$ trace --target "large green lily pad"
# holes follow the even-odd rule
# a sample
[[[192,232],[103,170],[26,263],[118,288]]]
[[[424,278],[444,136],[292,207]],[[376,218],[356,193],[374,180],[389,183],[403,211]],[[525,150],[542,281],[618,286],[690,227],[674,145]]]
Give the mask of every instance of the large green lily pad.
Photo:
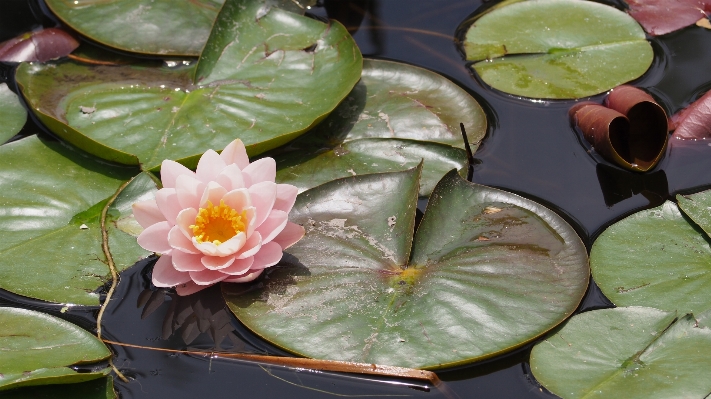
[[[680,203],[685,203],[683,213],[675,203],[667,202],[659,207],[636,213],[610,226],[596,240],[591,250],[591,266],[594,279],[605,295],[618,306],[649,306],[664,310],[698,314],[711,309],[711,249],[708,236],[694,220],[704,223],[707,216],[698,212],[698,207],[705,209],[711,205],[707,192],[687,198],[679,197]]]
[[[99,305],[99,294],[94,292],[106,282],[109,272],[102,246],[101,213],[122,185],[138,172],[135,168],[117,167],[88,157],[59,143],[32,136],[0,147],[0,169],[3,177],[0,181],[0,288],[25,296],[55,302],[85,305]],[[135,234],[136,228],[131,215],[130,204],[151,194],[156,187],[148,176],[141,174],[120,192],[107,211],[106,227],[109,247],[117,269],[123,270],[149,254],[137,245],[135,237],[123,231]]]
[[[531,354],[531,368],[537,380],[552,392],[565,399],[584,398],[705,398],[711,391],[711,358],[707,355],[711,349],[711,329],[699,324],[691,313],[677,319],[675,312],[666,312],[651,308],[632,307],[597,310],[576,315],[554,334],[534,347]]]
[[[6,83],[0,83],[0,122],[0,144],[4,143],[18,133],[23,127],[27,118],[27,113],[16,94],[9,89]]]
[[[530,0],[507,5],[484,15],[469,28],[464,44],[467,60],[477,62],[472,66],[482,80],[494,88],[512,94],[525,97],[558,99],[586,97],[600,93],[641,76],[649,67],[653,59],[653,51],[638,23],[628,15],[612,7],[590,1],[564,0]]]
[[[109,369],[93,372],[78,373],[68,366],[98,362],[109,358],[112,354],[101,341],[86,331],[75,325],[58,318],[36,311],[5,307],[0,307],[0,380],[0,391],[20,387],[37,385],[78,383],[100,378],[108,374]]]
[[[252,156],[291,141],[331,112],[350,91],[360,77],[362,57],[355,43],[344,27],[335,21],[328,24],[275,8],[261,16],[263,1],[227,0],[215,24],[215,28],[197,65],[186,67],[88,66],[70,62],[46,65],[21,64],[16,73],[16,78],[30,106],[44,124],[63,139],[88,152],[111,161],[133,165],[140,163],[144,169],[157,169],[164,159],[174,159],[193,167],[202,153],[209,149],[220,150],[237,137],[243,141]]]
[[[466,182],[453,169],[436,186],[413,242],[413,230],[420,171],[416,170],[350,177],[332,181],[300,194],[289,218],[307,228],[305,237],[286,252],[284,265],[271,268],[262,279],[251,285],[223,284],[223,294],[231,310],[252,331],[281,348],[308,357],[433,369],[452,366],[491,357],[528,343],[560,323],[575,310],[587,287],[589,272],[585,247],[572,228],[553,212],[536,203],[507,192]]]
[[[463,122],[474,152],[486,133],[486,116],[477,101],[462,89],[444,77],[424,69],[390,61],[364,60],[361,79],[345,100],[318,126],[289,144],[284,152],[274,156],[278,166],[277,181],[297,186],[302,191],[337,178],[371,173],[400,171],[412,168],[424,161],[420,195],[429,195],[440,178],[454,167],[466,176],[468,162],[459,125]]]
[[[75,383],[70,386],[66,385],[49,385],[33,386],[5,391],[2,395],[3,399],[103,399],[114,399],[117,397],[114,391],[113,384],[113,379],[110,375],[104,378],[85,382]]]

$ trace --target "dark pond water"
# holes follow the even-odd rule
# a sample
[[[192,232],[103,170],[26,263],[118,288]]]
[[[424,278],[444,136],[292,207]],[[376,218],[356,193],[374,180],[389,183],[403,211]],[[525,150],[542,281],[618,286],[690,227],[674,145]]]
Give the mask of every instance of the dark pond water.
[[[606,226],[637,210],[659,205],[677,193],[697,191],[711,186],[711,174],[700,172],[711,169],[711,142],[671,142],[661,163],[651,173],[639,174],[625,171],[592,155],[568,121],[567,111],[575,101],[534,101],[514,97],[491,89],[472,75],[452,38],[458,34],[458,25],[477,10],[492,4],[478,0],[435,1],[431,0],[326,0],[310,10],[316,18],[336,17],[349,27],[365,56],[401,61],[433,70],[450,78],[475,96],[487,111],[490,128],[482,147],[475,155],[473,181],[515,192],[549,206],[570,221],[588,247]],[[446,388],[436,389],[417,383],[287,369],[236,361],[114,346],[116,365],[132,379],[130,383],[115,382],[121,398],[195,398],[207,396],[217,398],[269,398],[398,397],[555,398],[535,383],[526,366],[531,346],[487,362],[438,373]],[[152,262],[147,259],[123,274],[119,288],[106,313],[104,324],[107,338],[125,343],[160,348],[208,350],[214,349],[277,354],[283,353],[251,334],[226,311],[218,290],[212,288],[195,297],[177,298],[151,288],[149,275]],[[677,112],[711,87],[711,74],[705,74],[711,64],[711,32],[695,26],[652,40],[656,56],[652,69],[632,84],[648,90],[671,113]],[[0,14],[0,42],[41,24],[53,24],[34,0],[4,0]],[[96,309],[73,309],[61,315],[57,306],[21,298],[0,290],[0,304],[36,308],[62,317],[93,331]],[[579,311],[612,306],[592,283]],[[22,135],[37,133],[41,129],[29,121]],[[1,79],[11,78],[11,68],[4,66]],[[623,9],[622,3],[613,1],[606,3]],[[601,102],[602,95],[591,99]]]

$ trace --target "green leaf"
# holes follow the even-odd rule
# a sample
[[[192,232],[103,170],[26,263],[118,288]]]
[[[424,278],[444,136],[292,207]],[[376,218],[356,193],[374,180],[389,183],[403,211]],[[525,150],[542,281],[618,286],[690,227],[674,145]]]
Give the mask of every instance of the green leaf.
[[[467,157],[458,123],[464,123],[474,152],[486,133],[486,115],[474,98],[446,78],[424,69],[390,61],[364,60],[361,79],[345,100],[318,126],[289,144],[285,151],[274,156],[278,166],[277,181],[297,186],[302,191],[337,178],[372,173],[402,171],[415,167],[424,159],[423,175],[420,190],[420,195],[429,195],[437,182],[453,167],[466,175]]]
[[[6,83],[0,83],[0,122],[0,144],[5,142],[17,134],[23,127],[27,118],[27,113],[16,94],[9,89]]]
[[[585,247],[570,226],[552,211],[513,194],[466,182],[454,170],[448,173],[434,190],[424,217],[411,245],[416,205],[418,170],[349,177],[330,182],[300,194],[289,218],[306,227],[306,236],[286,252],[285,265],[268,269],[266,277],[252,285],[228,284],[221,286],[229,307],[245,325],[264,339],[294,353],[308,357],[434,369],[485,359],[524,345],[559,324],[575,310],[587,287],[589,271]]]
[[[334,21],[327,25],[318,21],[274,8],[257,20],[263,2],[230,0],[225,5],[216,23],[216,27],[197,66],[185,67],[87,66],[69,62],[53,65],[21,65],[16,73],[17,80],[25,97],[41,121],[61,138],[86,151],[108,160],[131,165],[140,163],[145,170],[156,169],[164,159],[174,159],[194,168],[200,155],[208,149],[220,150],[236,138],[240,138],[253,156],[291,141],[331,112],[350,91],[360,77],[362,57],[354,41],[343,26]],[[193,76],[197,73],[198,84],[193,84]]]
[[[225,0],[154,1],[119,0],[106,2],[85,1],[48,0],[46,3],[50,10],[66,24],[81,34],[99,43],[126,51],[141,53],[164,55],[180,55],[195,56],[199,55],[208,37],[214,21]]]
[[[123,184],[138,172],[135,168],[115,167],[88,157],[58,143],[33,136],[0,147],[0,170],[4,171],[0,183],[0,288],[25,296],[55,302],[85,305],[99,305],[99,296],[95,291],[104,284],[109,272],[102,246],[101,212]],[[122,191],[107,211],[106,225],[109,247],[118,270],[123,270],[149,254],[138,246],[134,237],[121,231],[117,226],[124,226],[130,211],[128,203],[155,189],[149,176],[141,173]]]
[[[707,355],[711,349],[711,329],[697,325],[691,313],[676,320],[675,312],[666,312],[651,308],[632,307],[597,310],[576,315],[554,334],[534,347],[531,354],[531,368],[537,380],[550,391],[565,399],[582,398],[705,398],[711,391],[711,358]]]
[[[649,306],[664,310],[698,314],[711,308],[711,248],[706,233],[683,214],[673,202],[667,202],[661,206],[636,213],[610,226],[597,238],[591,250],[591,266],[593,278],[607,298],[618,306]]]
[[[113,388],[113,378],[109,377],[96,379],[91,381],[72,384],[71,386],[65,385],[51,385],[35,386],[15,389],[3,392],[2,399],[115,399],[116,395]]]
[[[466,35],[464,46],[467,59],[476,62],[473,67],[483,81],[499,91],[526,97],[559,99],[584,97],[601,93],[640,76],[648,69],[653,59],[652,46],[646,41],[644,32],[635,20],[623,12],[611,7],[590,1],[556,0],[529,0],[499,8],[483,16],[470,27]]]
[[[708,234],[711,234],[711,189],[694,194],[688,195],[677,195],[676,198],[679,206],[685,214],[689,217]]]
[[[99,378],[108,374],[109,368],[96,372],[78,373],[68,366],[92,363],[110,358],[111,353],[101,341],[86,331],[75,325],[58,318],[36,311],[5,307],[0,307],[0,379],[0,390],[37,385],[78,383]]]

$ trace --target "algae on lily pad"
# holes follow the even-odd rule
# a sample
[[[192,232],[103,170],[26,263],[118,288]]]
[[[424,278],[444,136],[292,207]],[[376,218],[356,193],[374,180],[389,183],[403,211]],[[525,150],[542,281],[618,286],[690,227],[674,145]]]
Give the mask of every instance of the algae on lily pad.
[[[463,44],[467,60],[474,61],[473,68],[483,81],[494,88],[513,95],[536,98],[565,99],[592,96],[639,77],[649,68],[653,59],[653,50],[639,24],[627,14],[612,7],[590,1],[566,0],[530,0],[515,3],[498,8],[482,16],[470,26]]]
[[[711,350],[711,330],[689,314],[677,318],[676,312],[667,312],[652,308],[638,307],[595,310],[574,316],[552,335],[535,346],[531,353],[531,369],[536,379],[551,392],[565,399],[590,398],[705,398],[711,391],[711,358],[707,355]]]
[[[711,229],[708,213],[711,206],[711,195],[707,192],[677,197],[679,207],[671,201],[655,208],[638,212],[610,226],[597,238],[591,250],[591,268],[594,279],[606,297],[618,306],[649,306],[664,310],[699,314],[711,309],[711,248],[708,234],[704,229]]]
[[[21,387],[38,385],[79,383],[105,377],[109,371],[108,366],[100,371],[86,372],[79,373],[69,366],[94,363],[110,358],[111,352],[99,339],[77,326],[61,319],[36,311],[6,307],[0,307],[0,381],[0,391]]]
[[[152,194],[156,187],[150,177],[142,174],[132,179],[139,171],[135,168],[112,166],[55,142],[32,136],[0,146],[0,169],[4,172],[0,183],[0,288],[25,296],[53,302],[87,305],[100,305],[97,289],[107,281],[110,274],[106,256],[102,248],[102,231],[106,232],[112,257],[118,270],[123,270],[149,254],[137,245],[135,237],[135,224],[131,222],[130,204]],[[102,212],[107,206],[106,217],[102,226]]]
[[[18,133],[23,127],[27,119],[27,113],[16,94],[9,89],[6,83],[0,83],[0,144],[4,143]]]
[[[559,216],[541,205],[508,192],[465,182],[454,169],[444,176],[433,191],[424,217],[413,238],[420,168],[407,171],[348,177],[329,182],[300,194],[289,218],[305,227],[307,236],[287,250],[281,265],[265,270],[265,276],[250,285],[222,284],[224,298],[239,320],[261,337],[286,350],[307,357],[430,369],[449,367],[489,358],[529,343],[573,314],[588,285],[589,270],[586,249],[573,229]]]
[[[486,116],[477,101],[462,89],[444,77],[424,69],[396,62],[365,59],[361,79],[344,101],[318,126],[292,142],[274,156],[278,166],[277,181],[294,185],[302,191],[337,178],[372,173],[402,171],[416,166],[423,160],[423,174],[420,184],[420,195],[429,195],[439,179],[454,167],[466,176],[468,162],[459,124],[465,125],[471,147],[474,152],[486,133]]]
[[[272,7],[263,15],[263,0],[227,0],[221,11],[201,57],[196,65],[175,68],[136,66],[88,66],[72,62],[41,65],[22,64],[17,70],[16,79],[33,111],[46,126],[64,140],[90,153],[111,161],[133,165],[141,164],[143,170],[156,169],[164,159],[173,159],[193,167],[199,156],[208,149],[220,150],[237,137],[243,141],[252,156],[292,141],[332,111],[350,91],[360,77],[362,57],[353,39],[343,26],[334,21],[328,24]]]

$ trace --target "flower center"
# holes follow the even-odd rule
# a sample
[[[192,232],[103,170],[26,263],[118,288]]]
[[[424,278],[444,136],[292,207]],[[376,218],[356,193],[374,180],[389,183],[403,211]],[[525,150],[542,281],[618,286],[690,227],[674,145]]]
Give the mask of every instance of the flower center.
[[[219,245],[233,237],[239,233],[246,231],[245,221],[247,221],[246,210],[239,213],[227,205],[221,200],[219,206],[214,206],[208,199],[206,208],[200,208],[195,220],[195,224],[190,226],[196,239],[199,243],[210,242]]]

